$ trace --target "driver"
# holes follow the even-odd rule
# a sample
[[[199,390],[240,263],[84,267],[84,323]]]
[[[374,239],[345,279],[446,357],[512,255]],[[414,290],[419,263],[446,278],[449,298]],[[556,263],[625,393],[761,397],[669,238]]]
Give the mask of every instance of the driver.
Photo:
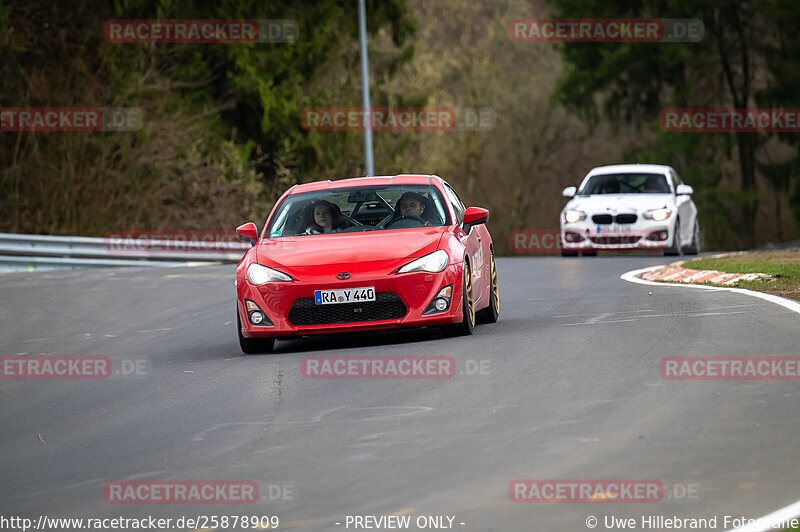
[[[663,180],[660,176],[652,175],[647,177],[644,188],[646,192],[665,192],[662,187]]]
[[[398,201],[398,205],[399,211],[395,218],[401,218],[412,217],[420,219],[426,226],[433,225],[423,217],[427,203],[424,195],[409,191],[403,194]]]

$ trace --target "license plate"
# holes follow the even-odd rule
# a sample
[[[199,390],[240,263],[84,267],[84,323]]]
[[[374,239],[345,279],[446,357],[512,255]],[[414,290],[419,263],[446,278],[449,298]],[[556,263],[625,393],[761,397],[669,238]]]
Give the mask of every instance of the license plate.
[[[317,290],[314,292],[315,298],[315,303],[318,305],[330,304],[353,303],[372,301],[376,300],[374,287],[362,287],[360,288],[337,289],[327,290]]]
[[[621,230],[619,224],[612,224],[605,227],[597,225],[596,230],[597,234],[615,234],[613,235],[620,234]]]

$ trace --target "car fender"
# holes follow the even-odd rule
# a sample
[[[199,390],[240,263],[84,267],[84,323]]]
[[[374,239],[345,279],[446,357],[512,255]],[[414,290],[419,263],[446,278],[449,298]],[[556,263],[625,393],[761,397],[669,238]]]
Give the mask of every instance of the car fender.
[[[453,226],[443,233],[439,243],[438,249],[442,249],[446,251],[450,259],[450,264],[460,264],[465,260],[466,252],[466,248],[460,238],[456,235],[454,230],[460,230],[457,226]]]

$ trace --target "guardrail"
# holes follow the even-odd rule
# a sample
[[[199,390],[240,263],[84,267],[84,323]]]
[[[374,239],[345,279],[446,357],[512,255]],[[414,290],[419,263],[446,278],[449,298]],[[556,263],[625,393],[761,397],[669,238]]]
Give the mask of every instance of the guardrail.
[[[21,271],[35,271],[105,267],[168,267],[228,262],[238,262],[250,245],[244,242],[191,240],[183,241],[160,239],[112,237],[107,238],[0,233],[0,272]]]

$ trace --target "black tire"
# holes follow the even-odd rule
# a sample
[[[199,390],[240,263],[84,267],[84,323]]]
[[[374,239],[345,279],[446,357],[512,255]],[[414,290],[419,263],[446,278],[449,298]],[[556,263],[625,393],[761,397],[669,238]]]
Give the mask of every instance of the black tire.
[[[490,303],[488,307],[477,312],[476,315],[476,319],[478,323],[495,323],[498,321],[500,308],[499,307],[499,283],[495,263],[494,256],[492,253],[490,260],[490,278],[491,282],[490,289]]]
[[[566,251],[562,249],[561,254],[562,257],[576,257],[578,256],[578,252],[574,251]]]
[[[469,266],[465,259],[463,268],[462,291],[462,300],[463,318],[461,323],[443,326],[441,330],[444,336],[464,336],[471,335],[474,329],[475,323],[475,318],[474,301],[472,295],[472,289],[471,274]]]
[[[677,220],[673,237],[673,245],[669,247],[665,247],[663,251],[665,256],[680,256],[681,252],[680,239],[680,222],[681,221]]]
[[[585,257],[593,257],[598,255],[598,252],[596,251],[583,251],[582,254]]]
[[[273,352],[275,340],[274,338],[244,338],[241,332],[241,323],[238,310],[237,308],[237,333],[240,347],[243,353],[250,355]]]
[[[689,255],[695,255],[699,253],[700,249],[700,242],[699,225],[696,220],[695,224],[692,242],[690,245],[682,249],[683,253]]]

